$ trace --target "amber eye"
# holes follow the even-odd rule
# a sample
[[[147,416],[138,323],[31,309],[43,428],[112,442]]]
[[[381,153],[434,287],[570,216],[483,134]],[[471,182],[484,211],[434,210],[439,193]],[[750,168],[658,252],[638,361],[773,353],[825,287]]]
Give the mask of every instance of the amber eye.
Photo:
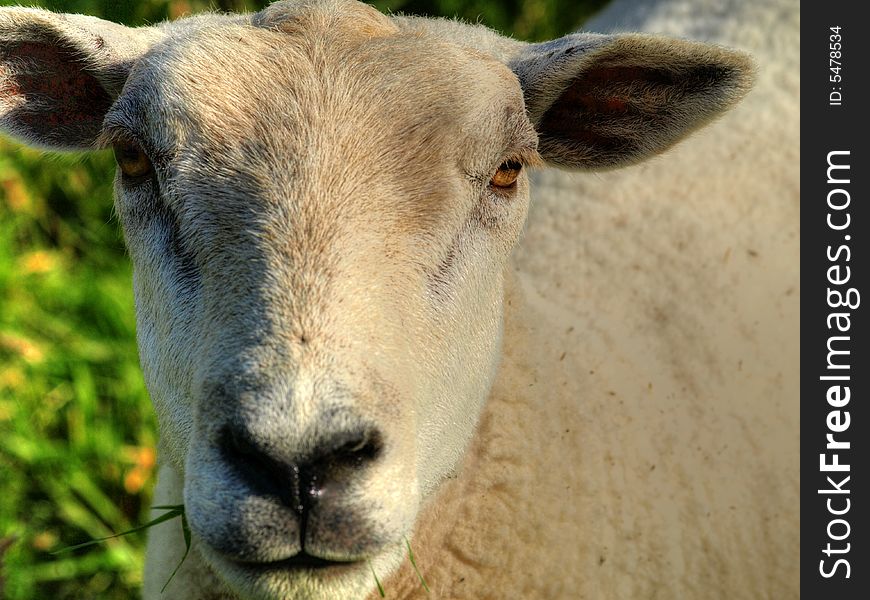
[[[152,170],[152,166],[151,162],[144,151],[137,143],[130,141],[121,141],[114,144],[113,150],[116,161],[123,175],[129,178],[141,178],[150,174]]]
[[[496,172],[493,176],[490,183],[494,188],[503,189],[508,189],[514,186],[519,176],[522,169],[522,164],[514,160],[510,160],[501,164]]]

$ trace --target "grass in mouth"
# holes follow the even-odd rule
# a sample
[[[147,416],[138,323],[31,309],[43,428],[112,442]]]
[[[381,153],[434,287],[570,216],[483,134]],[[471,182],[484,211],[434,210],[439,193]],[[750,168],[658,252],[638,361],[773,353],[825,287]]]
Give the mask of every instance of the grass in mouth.
[[[385,598],[385,591],[374,569],[373,565],[369,559],[369,564],[371,571],[376,583],[380,597]]]
[[[143,531],[162,523],[180,517],[185,544],[185,551],[181,559],[161,589],[162,594],[166,589],[188,556],[191,544],[191,532],[187,520],[183,504],[178,505],[160,505],[151,507],[156,510],[166,510],[163,514],[140,526],[117,534],[62,548],[51,553],[57,555],[96,545],[111,539],[120,537]],[[429,587],[418,567],[409,541],[406,536],[404,540],[408,551],[408,559],[427,594],[431,592]],[[385,590],[378,577],[370,560],[368,562],[378,590],[380,597],[386,598]]]
[[[409,540],[405,536],[404,539],[408,552],[408,557],[411,564],[424,589],[428,593],[432,593],[427,583],[418,568]],[[376,583],[380,597],[385,598],[385,591],[375,571],[372,563],[368,560],[371,571]]]
[[[161,523],[180,517],[185,544],[185,551],[180,561],[166,582],[161,589],[161,593],[163,593],[178,571],[188,556],[191,544],[191,534],[184,509],[184,504],[178,505],[167,505],[153,506],[152,508],[158,510],[165,510],[166,512],[141,526],[113,535],[62,548],[51,553],[51,554],[56,555],[99,544],[111,539],[120,537],[146,530]]]
[[[410,562],[422,585],[426,592],[430,594],[430,590],[425,580],[419,570],[417,566],[411,546],[409,540],[405,536],[405,541],[408,551],[408,555]]]

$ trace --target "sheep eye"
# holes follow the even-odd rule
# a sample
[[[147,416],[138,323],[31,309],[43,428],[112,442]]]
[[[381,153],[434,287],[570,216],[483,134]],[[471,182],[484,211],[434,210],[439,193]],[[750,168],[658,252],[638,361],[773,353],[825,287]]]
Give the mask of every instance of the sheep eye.
[[[148,175],[152,172],[152,164],[145,152],[137,143],[130,141],[122,141],[114,144],[113,150],[116,161],[123,175],[129,178],[141,178]]]
[[[501,164],[491,180],[490,185],[495,188],[503,190],[508,190],[514,186],[519,176],[522,169],[522,164],[514,160],[509,160]]]

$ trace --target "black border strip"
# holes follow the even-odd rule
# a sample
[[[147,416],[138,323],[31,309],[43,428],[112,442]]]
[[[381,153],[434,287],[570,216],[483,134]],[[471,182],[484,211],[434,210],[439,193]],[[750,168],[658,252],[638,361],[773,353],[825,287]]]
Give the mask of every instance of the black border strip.
[[[867,242],[870,232],[868,185],[870,163],[867,159],[870,102],[866,93],[870,62],[868,21],[860,16],[862,2],[804,2],[801,23],[801,147],[802,230],[801,261],[803,288],[801,321],[801,590],[803,598],[845,600],[870,598],[870,535],[867,531],[868,495],[866,448],[870,370],[867,350],[870,338],[863,303],[869,303]]]

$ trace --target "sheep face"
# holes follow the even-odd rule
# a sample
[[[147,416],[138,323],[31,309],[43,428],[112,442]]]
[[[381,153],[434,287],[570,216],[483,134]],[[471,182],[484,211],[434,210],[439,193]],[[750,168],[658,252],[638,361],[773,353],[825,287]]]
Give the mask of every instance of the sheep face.
[[[184,505],[206,556],[239,585],[253,581],[284,590],[329,578],[372,583],[366,559],[397,550],[412,527],[420,499],[455,467],[475,424],[494,375],[499,351],[503,268],[524,222],[529,195],[523,163],[534,159],[537,138],[525,114],[520,84],[504,65],[453,47],[440,47],[411,38],[400,45],[369,40],[364,47],[344,37],[311,40],[264,29],[253,33],[229,26],[217,31],[205,29],[156,47],[140,62],[105,119],[104,133],[119,158],[116,205],[134,264],[140,355],[169,456],[185,474]],[[313,565],[335,560],[333,568],[307,571],[305,577],[287,567]]]
[[[371,567],[384,574],[396,566],[422,503],[457,466],[469,442],[494,378],[499,358],[504,269],[521,232],[529,200],[527,171],[540,157],[564,167],[603,168],[635,162],[668,146],[736,101],[748,85],[749,62],[738,54],[694,44],[637,36],[576,35],[528,47],[462,24],[389,19],[360,3],[326,0],[278,3],[255,16],[194,18],[152,29],[132,30],[90,18],[10,8],[0,15],[0,127],[21,139],[50,148],[113,147],[117,158],[116,207],[132,257],[141,362],[159,420],[163,456],[182,478],[185,508],[200,552],[218,576],[244,598],[357,598],[372,589]]]

